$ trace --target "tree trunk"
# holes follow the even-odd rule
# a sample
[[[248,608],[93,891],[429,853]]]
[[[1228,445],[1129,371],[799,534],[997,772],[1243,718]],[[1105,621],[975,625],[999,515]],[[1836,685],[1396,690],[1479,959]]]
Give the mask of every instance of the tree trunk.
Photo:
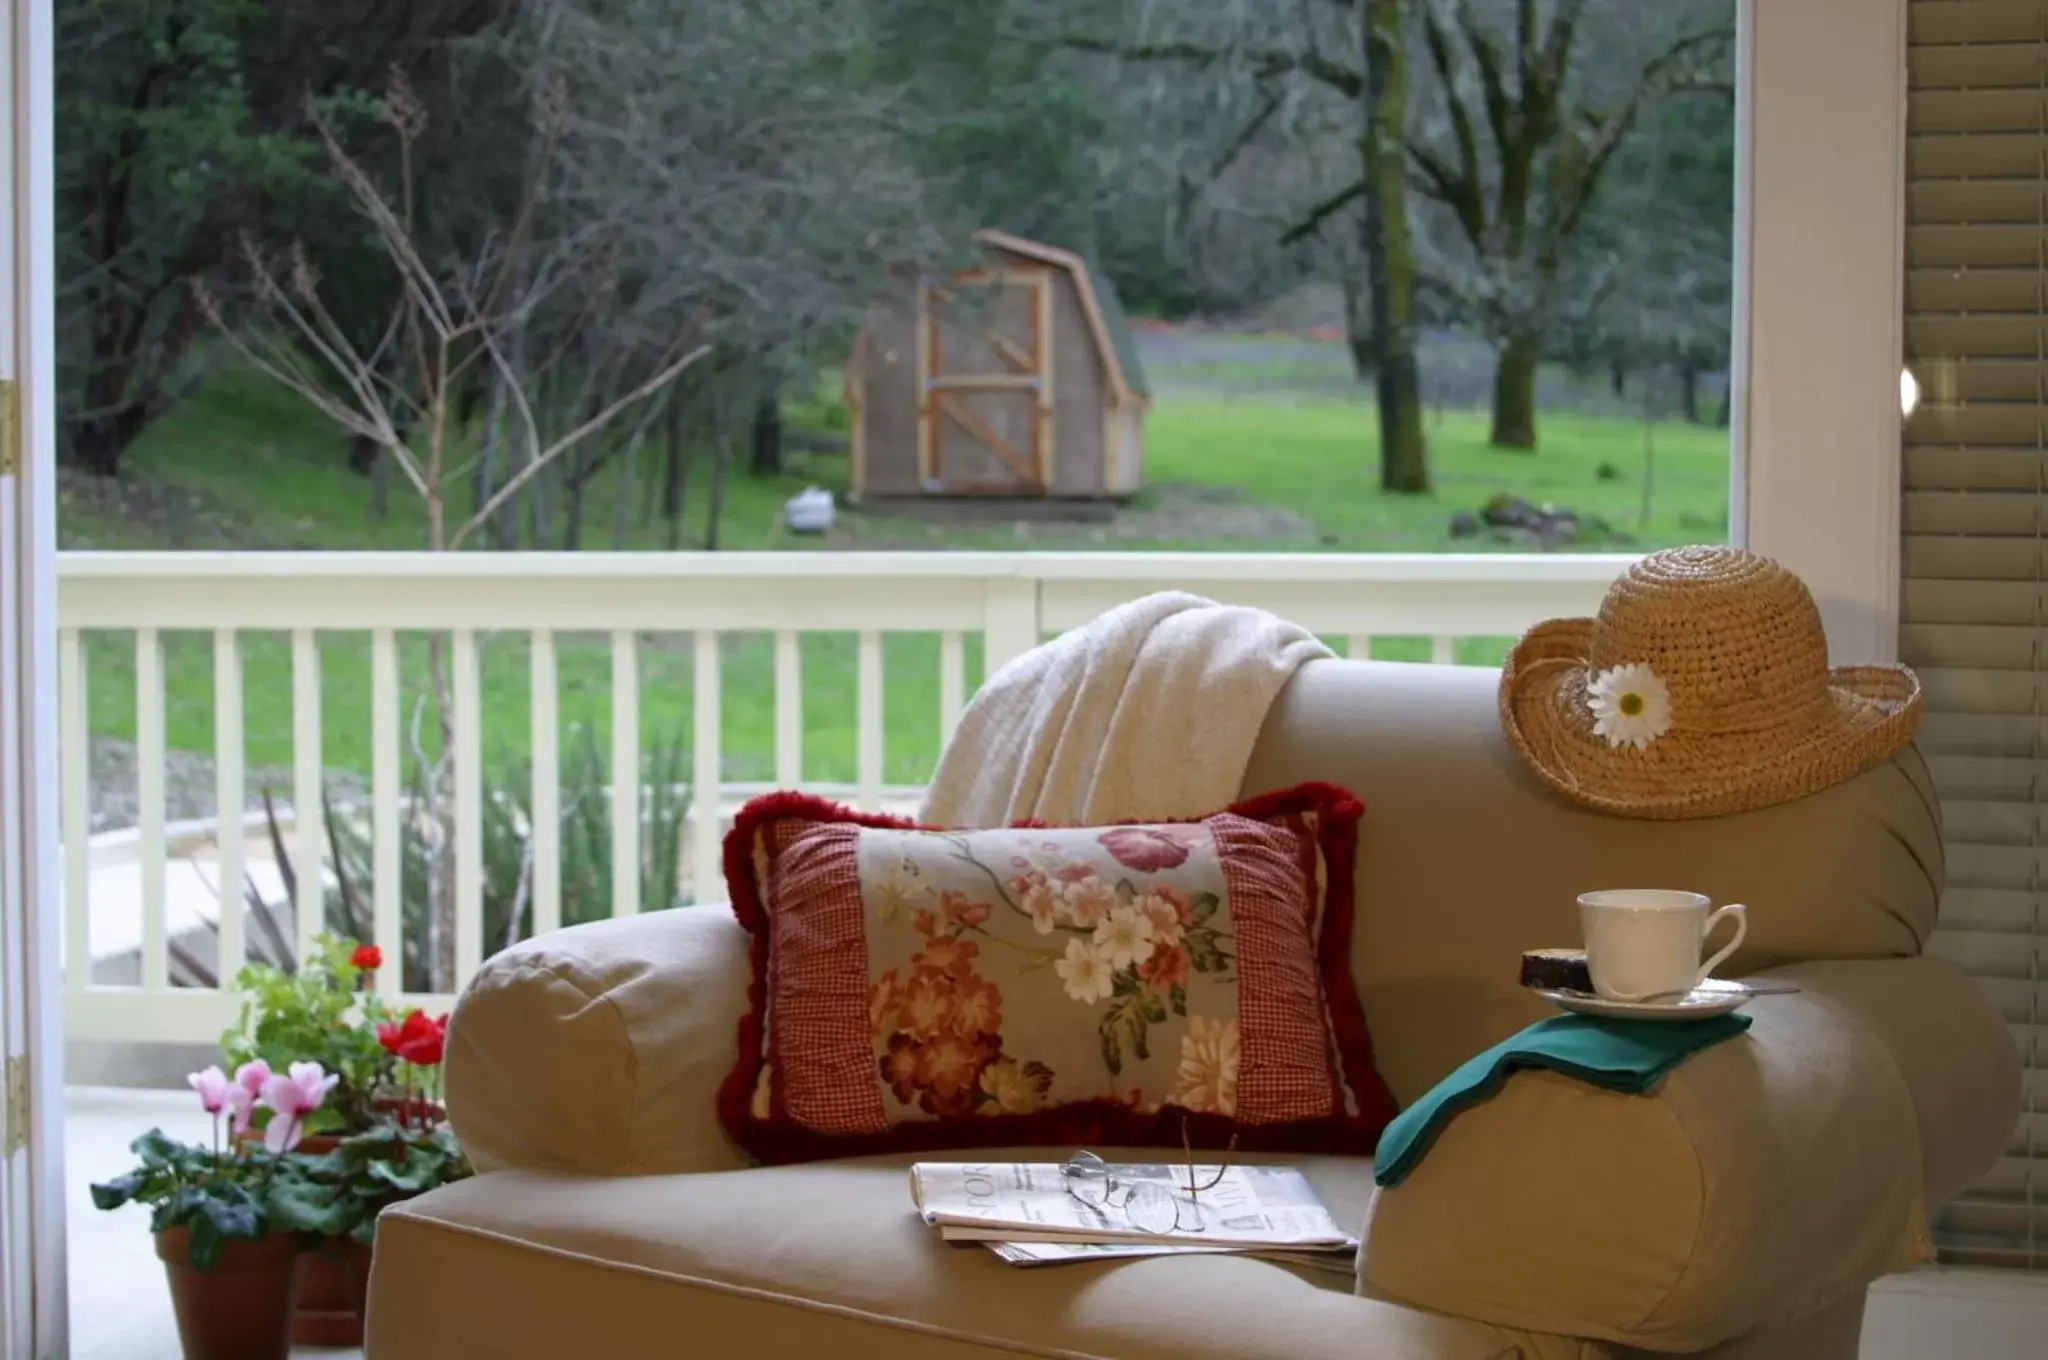
[[[780,375],[772,366],[764,372],[753,416],[750,467],[753,474],[759,476],[779,476],[785,471],[781,404]]]
[[[1683,419],[1690,424],[1701,424],[1698,395],[1698,369],[1689,362],[1679,364],[1681,408]]]
[[[370,472],[371,482],[371,514],[374,521],[381,522],[389,517],[389,490],[391,457],[388,449],[378,446],[375,451]]]
[[[485,415],[485,424],[475,473],[473,514],[480,513],[496,492],[498,485],[497,470],[504,451],[505,390],[503,378],[495,373],[491,379]],[[479,536],[486,542],[490,541],[488,532]]]
[[[721,420],[712,440],[713,457],[711,486],[708,499],[704,545],[706,551],[718,551],[720,522],[722,515],[728,466],[730,461],[730,442]]]
[[[1361,154],[1365,194],[1364,232],[1376,356],[1375,368],[1381,443],[1381,487],[1387,491],[1415,493],[1429,490],[1429,474],[1413,328],[1413,307],[1417,270],[1406,209],[1406,51],[1401,0],[1368,0],[1364,38],[1367,104]]]
[[[1617,399],[1625,396],[1625,390],[1627,370],[1623,363],[1617,360],[1610,365],[1610,382],[1612,395]]]
[[[1732,388],[1732,374],[1730,374],[1728,381],[1724,384],[1718,409],[1716,424],[1718,428],[1727,429],[1731,424]]]
[[[680,550],[688,468],[685,447],[683,398],[680,392],[673,391],[668,394],[663,482],[661,495],[662,513],[667,522],[667,548],[671,551]]]
[[[1348,269],[1342,282],[1346,327],[1346,339],[1355,380],[1362,384],[1374,379],[1377,366],[1377,344],[1374,337],[1371,307],[1364,295],[1370,289]]]
[[[613,496],[611,537],[613,550],[625,549],[632,506],[638,500],[639,478],[638,456],[645,434],[647,422],[643,419],[633,432],[625,450],[622,472]]]
[[[564,551],[578,551],[581,546],[581,533],[586,483],[590,474],[587,464],[590,453],[590,442],[586,440],[570,451],[570,465],[564,478],[567,488],[567,505],[561,546]]]
[[[1536,445],[1536,383],[1542,352],[1541,342],[1525,335],[1509,339],[1499,352],[1496,369],[1491,442],[1494,447],[1534,451]]]

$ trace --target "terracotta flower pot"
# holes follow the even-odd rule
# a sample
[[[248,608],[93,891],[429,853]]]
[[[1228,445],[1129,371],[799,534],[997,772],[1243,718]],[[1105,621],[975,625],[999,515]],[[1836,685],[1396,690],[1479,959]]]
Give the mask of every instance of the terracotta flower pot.
[[[362,1323],[357,1294],[352,1285],[345,1256],[325,1243],[316,1243],[307,1250],[298,1267],[296,1305],[289,1336],[294,1346],[353,1347],[362,1345]],[[303,1136],[294,1150],[312,1156],[325,1155],[340,1144],[337,1135],[311,1134]],[[244,1136],[245,1145],[260,1145],[262,1139],[257,1133]]]
[[[165,1263],[182,1349],[186,1360],[285,1360],[289,1353],[295,1276],[302,1244],[292,1234],[277,1234],[254,1240],[230,1239],[225,1242],[219,1259],[211,1270],[200,1270],[189,1263],[190,1229],[181,1226],[156,1234],[156,1252]]]
[[[347,1244],[329,1241],[314,1243],[300,1260],[296,1303],[291,1330],[293,1345],[329,1347],[353,1347],[362,1345],[362,1319],[343,1250]],[[341,1141],[334,1135],[314,1134],[303,1136],[295,1150],[315,1157],[332,1151]]]
[[[356,1347],[362,1346],[364,1310],[372,1249],[346,1237],[319,1240],[300,1258],[297,1301],[290,1335],[295,1346]]]

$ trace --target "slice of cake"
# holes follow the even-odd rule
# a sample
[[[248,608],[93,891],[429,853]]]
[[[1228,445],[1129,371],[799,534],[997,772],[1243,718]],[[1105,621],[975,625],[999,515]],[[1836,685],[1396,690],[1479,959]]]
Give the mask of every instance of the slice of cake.
[[[1589,993],[1593,991],[1585,951],[1581,949],[1550,948],[1525,951],[1521,957],[1520,984],[1526,987],[1553,990],[1567,990]]]

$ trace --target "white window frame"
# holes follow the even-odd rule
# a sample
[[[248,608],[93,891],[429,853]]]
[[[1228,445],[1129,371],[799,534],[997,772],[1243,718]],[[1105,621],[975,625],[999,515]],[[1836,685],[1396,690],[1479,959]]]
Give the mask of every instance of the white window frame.
[[[1733,541],[1782,561],[1805,578],[1821,606],[1835,664],[1896,661],[1900,584],[1901,413],[1897,394],[1903,357],[1906,0],[1742,0],[1738,70],[1738,158],[1731,522]]]

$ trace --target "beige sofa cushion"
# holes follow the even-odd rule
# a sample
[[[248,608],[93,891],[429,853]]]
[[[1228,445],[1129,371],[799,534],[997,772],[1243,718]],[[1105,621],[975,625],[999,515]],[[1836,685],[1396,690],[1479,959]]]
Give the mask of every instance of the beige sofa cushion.
[[[1381,1072],[1404,1106],[1467,1058],[1549,1011],[1517,984],[1520,951],[1579,943],[1576,894],[1609,886],[1689,889],[1750,906],[1746,946],[1723,970],[1728,976],[1804,960],[1916,955],[1933,926],[1943,869],[1936,806],[1924,764],[1912,748],[1860,777],[1807,799],[1737,816],[1678,822],[1624,820],[1580,808],[1551,793],[1518,760],[1498,727],[1495,670],[1322,660],[1304,664],[1270,711],[1242,787],[1247,796],[1313,779],[1342,783],[1367,803],[1360,834],[1353,964]]]
[[[1293,1269],[1245,1258],[1187,1257],[1101,1266],[1013,1268],[979,1247],[943,1245],[911,1212],[904,1157],[719,1173],[595,1180],[506,1171],[461,1183],[387,1214],[380,1227],[367,1349],[378,1360],[441,1360],[458,1355],[599,1357],[676,1353],[692,1360],[828,1355],[835,1360],[957,1360],[994,1354],[1158,1360],[1496,1360],[1535,1352],[1492,1329],[1354,1296],[1349,1275]],[[1370,1164],[1363,1160],[1309,1160],[1305,1169],[1341,1221],[1361,1222],[1370,1196]],[[1048,1159],[1043,1151],[1002,1155]]]

